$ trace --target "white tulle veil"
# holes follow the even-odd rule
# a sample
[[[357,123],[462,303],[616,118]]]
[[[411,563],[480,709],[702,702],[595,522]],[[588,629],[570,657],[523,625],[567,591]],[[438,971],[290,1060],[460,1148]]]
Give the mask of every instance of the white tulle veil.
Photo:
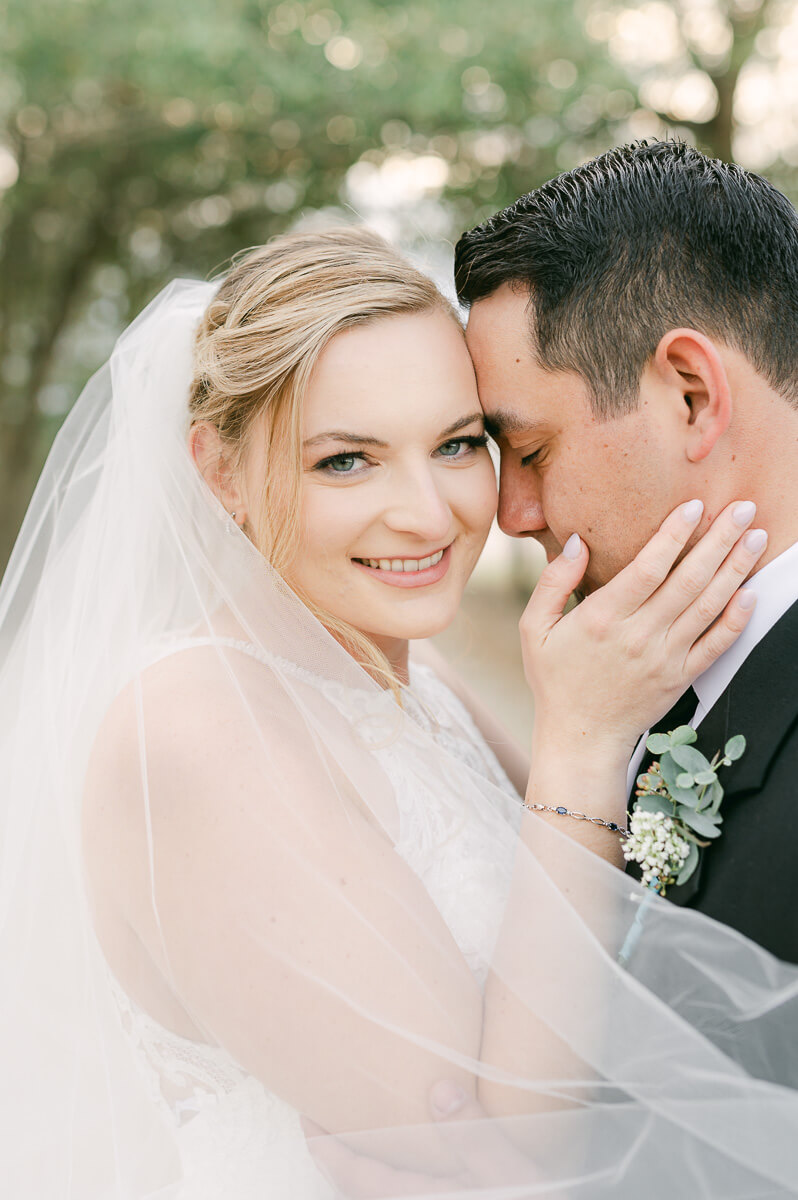
[[[503,792],[445,749],[410,697],[401,708],[305,610],[209,493],[185,449],[194,333],[215,285],[180,281],[169,286],[122,335],[109,363],[91,380],[55,441],[0,592],[0,1089],[0,1170],[4,1196],[18,1200],[124,1200],[212,1195],[187,1174],[188,1150],[245,1109],[225,1106],[228,1093],[273,1114],[273,1136],[297,1137],[290,1118],[305,1095],[319,1096],[308,1116],[334,1138],[319,1137],[300,1174],[271,1178],[265,1197],[350,1195],[323,1175],[339,1147],[405,1172],[368,1193],[510,1198],[696,1197],[732,1200],[798,1195],[798,973],[728,929],[657,898],[541,822],[534,853],[516,844],[519,815]],[[132,813],[129,854],[146,873],[161,981],[191,1018],[225,1081],[214,1104],[202,1106],[194,1082],[172,1071],[174,1121],[142,1063],[131,1024],[148,1008],[147,973],[129,946],[113,944],[87,887],[81,815],[89,759],[105,751],[119,757],[120,794]],[[495,880],[488,959],[477,986],[452,986],[478,976],[423,886],[393,861],[402,826],[390,761],[453,811],[479,819],[484,859],[508,864]],[[498,980],[526,1013],[541,1049],[538,1068],[519,1071],[455,1031],[474,1028],[488,965],[488,992]],[[439,1125],[427,1111],[428,1084],[452,1075],[507,1085],[520,1099],[513,1114]],[[228,715],[230,795],[184,794],[194,760],[203,762],[207,708]],[[272,885],[264,891],[257,861],[228,861],[222,814],[243,808]],[[228,1130],[228,1173],[219,1200],[250,1200],[235,1170],[252,1152]],[[390,1062],[418,1062],[418,1098],[408,1106],[393,1098]],[[344,855],[331,856],[313,818],[321,810],[351,835]],[[324,954],[282,931],[303,926],[325,929]],[[264,977],[270,982],[262,1030],[247,997]],[[277,993],[283,976],[308,1003],[285,1013]],[[269,1068],[277,1042],[293,1046],[294,1070]],[[108,872],[125,871],[128,849],[109,850]],[[372,854],[382,863],[374,879],[358,877]],[[169,1076],[167,1036],[161,1073]]]

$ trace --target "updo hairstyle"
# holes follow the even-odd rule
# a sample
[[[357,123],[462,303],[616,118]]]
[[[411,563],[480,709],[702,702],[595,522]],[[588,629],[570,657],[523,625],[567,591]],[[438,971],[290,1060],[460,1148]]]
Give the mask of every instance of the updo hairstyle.
[[[342,331],[399,315],[444,311],[457,320],[455,311],[431,281],[374,232],[358,227],[344,227],[285,235],[237,256],[202,319],[196,338],[195,372],[189,403],[192,424],[207,421],[219,432],[231,470],[240,470],[255,425],[263,418],[267,465],[256,519],[244,526],[245,533],[277,571],[290,583],[291,562],[300,548],[300,513],[302,402],[316,363],[330,340]],[[387,661],[367,637],[301,596],[306,605],[372,674],[395,679]]]

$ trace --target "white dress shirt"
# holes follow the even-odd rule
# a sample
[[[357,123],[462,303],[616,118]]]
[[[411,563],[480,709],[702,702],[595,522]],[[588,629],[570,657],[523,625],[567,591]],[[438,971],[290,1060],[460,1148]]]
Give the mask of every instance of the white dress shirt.
[[[746,582],[745,587],[755,592],[758,601],[746,627],[732,646],[695,680],[693,686],[699,701],[695,714],[689,723],[696,728],[720,697],[748,656],[798,598],[798,541],[756,573]],[[627,780],[627,795],[631,790],[644,755],[648,731],[641,738],[630,761]]]

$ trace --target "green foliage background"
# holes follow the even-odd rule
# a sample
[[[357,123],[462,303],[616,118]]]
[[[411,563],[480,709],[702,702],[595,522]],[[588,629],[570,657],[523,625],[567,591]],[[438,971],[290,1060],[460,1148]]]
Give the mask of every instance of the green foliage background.
[[[436,221],[415,217],[416,237],[455,238],[458,232],[546,179],[619,141],[674,129],[727,159],[733,153],[734,95],[740,71],[763,48],[762,32],[784,24],[793,5],[773,0],[707,0],[727,27],[725,52],[706,55],[685,26],[689,0],[670,4],[686,35],[668,70],[700,69],[710,77],[717,92],[716,112],[701,122],[679,121],[640,100],[646,73],[614,58],[596,31],[597,18],[635,5],[555,0],[427,0],[283,0],[39,0],[0,0],[0,562],[7,555],[53,434],[89,373],[105,358],[119,329],[170,277],[208,275],[240,248],[260,242],[321,210],[353,219],[346,175],[359,162],[376,168],[395,157],[432,156],[446,165],[434,199]],[[789,192],[794,178],[790,163],[776,159],[767,172]]]

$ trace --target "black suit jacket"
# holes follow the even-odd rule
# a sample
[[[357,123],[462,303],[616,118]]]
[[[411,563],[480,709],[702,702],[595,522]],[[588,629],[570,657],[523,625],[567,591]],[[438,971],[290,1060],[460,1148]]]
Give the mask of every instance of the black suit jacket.
[[[684,886],[668,888],[667,899],[698,910],[740,931],[782,959],[798,964],[798,602],[789,609],[750,654],[699,726],[696,746],[709,758],[733,735],[744,734],[748,745],[742,758],[720,773],[725,792],[721,810],[724,818],[719,839],[702,851],[698,869]]]

